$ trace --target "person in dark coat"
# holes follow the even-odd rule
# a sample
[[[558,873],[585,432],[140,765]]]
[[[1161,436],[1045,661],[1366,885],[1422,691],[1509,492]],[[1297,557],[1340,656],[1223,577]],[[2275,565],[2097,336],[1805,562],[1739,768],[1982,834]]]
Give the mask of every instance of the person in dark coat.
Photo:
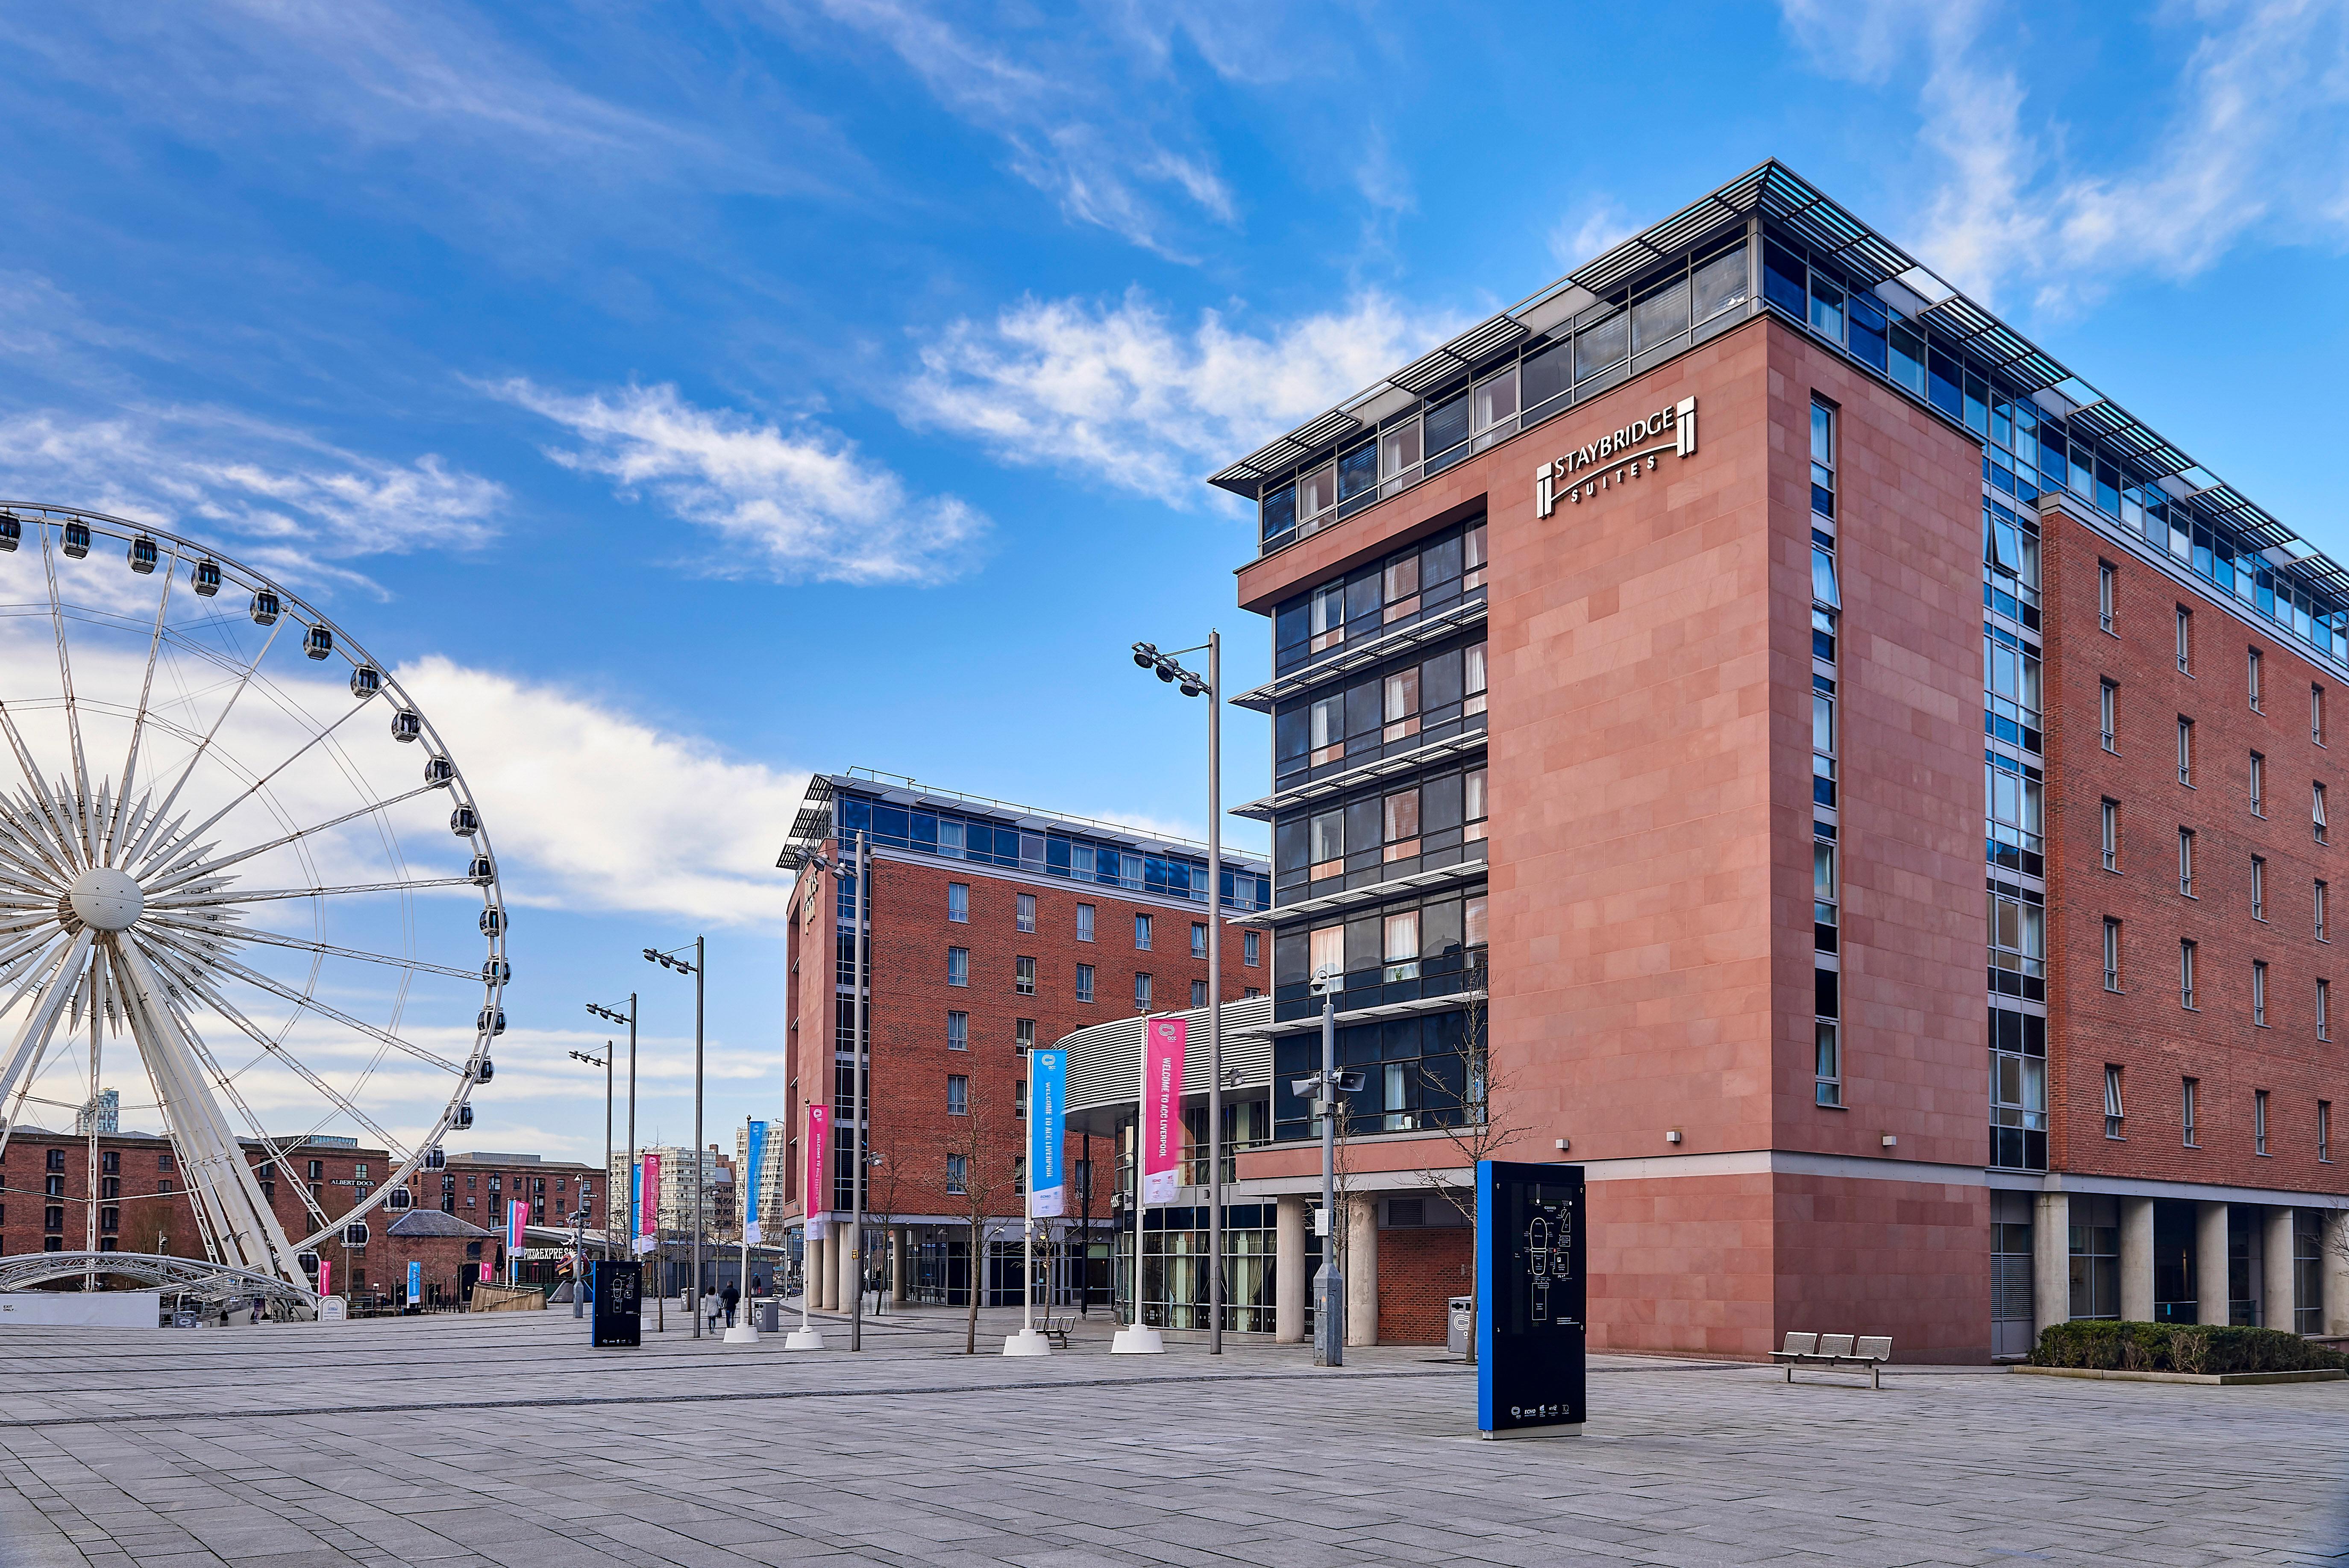
[[[741,1294],[738,1285],[730,1281],[725,1286],[722,1293],[726,1322],[728,1328],[734,1326],[737,1308]]]

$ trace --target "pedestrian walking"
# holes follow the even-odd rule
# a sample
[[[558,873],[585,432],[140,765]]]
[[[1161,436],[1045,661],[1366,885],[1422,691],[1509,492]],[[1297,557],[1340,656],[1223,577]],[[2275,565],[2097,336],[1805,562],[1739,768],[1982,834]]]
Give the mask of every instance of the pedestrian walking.
[[[722,1297],[726,1326],[730,1328],[735,1326],[736,1311],[741,1294],[738,1285],[730,1281],[724,1287]]]

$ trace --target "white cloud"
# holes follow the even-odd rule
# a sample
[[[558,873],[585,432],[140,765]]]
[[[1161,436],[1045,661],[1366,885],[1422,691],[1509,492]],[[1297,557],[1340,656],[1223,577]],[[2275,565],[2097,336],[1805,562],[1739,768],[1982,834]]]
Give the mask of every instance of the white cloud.
[[[2033,87],[2014,62],[2032,59],[2015,42],[2019,20],[1992,0],[1871,0],[1854,6],[1820,0],[1781,0],[1790,28],[1825,70],[1873,82],[1897,82],[1914,72],[1923,144],[1943,170],[1916,214],[1918,254],[1956,284],[1986,298],[2020,284],[2042,305],[2059,308],[2099,294],[2099,277],[2130,270],[2183,278],[2205,270],[2256,229],[2290,242],[2349,239],[2349,11],[2313,0],[2212,0],[2160,10],[2158,18],[2196,30],[2185,65],[2164,96],[2177,106],[2146,153],[2111,170],[2066,166],[2064,126],[2049,112],[2033,113]]]
[[[546,454],[564,466],[612,479],[626,495],[649,490],[675,516],[712,529],[750,551],[759,570],[778,580],[821,580],[859,584],[933,583],[956,576],[970,563],[990,528],[987,517],[954,496],[915,497],[895,473],[861,455],[854,444],[834,431],[805,421],[790,431],[729,411],[697,408],[668,385],[576,397],[559,395],[518,378],[493,388],[500,395],[568,428],[581,445]],[[730,556],[714,569],[722,575],[745,573],[740,556]]]
[[[512,902],[587,913],[629,912],[687,916],[725,925],[756,925],[782,920],[792,882],[772,865],[803,795],[808,774],[728,758],[703,738],[669,732],[564,689],[461,665],[435,655],[396,672],[447,739],[477,797],[503,864],[513,863],[503,883]]]
[[[1588,263],[1639,230],[1639,226],[1616,199],[1603,195],[1588,203],[1580,212],[1560,219],[1548,234],[1548,244],[1553,259],[1561,268],[1571,270]]]
[[[1180,505],[1191,504],[1198,477],[1244,455],[1275,434],[1373,383],[1457,328],[1450,319],[1412,316],[1382,294],[1362,294],[1341,311],[1300,317],[1257,335],[1234,327],[1216,310],[1203,313],[1195,327],[1182,327],[1136,291],[1112,305],[1075,299],[1023,301],[1002,311],[991,325],[958,320],[922,348],[923,369],[910,389],[913,419],[974,437],[1009,461],[1075,470]]]
[[[0,415],[0,475],[16,499],[88,508],[173,530],[191,524],[195,532],[225,531],[242,558],[291,583],[333,581],[370,585],[366,578],[332,562],[429,547],[466,549],[488,542],[506,497],[502,486],[426,454],[404,464],[343,450],[301,432],[213,408],[141,409],[87,420],[50,410]]]

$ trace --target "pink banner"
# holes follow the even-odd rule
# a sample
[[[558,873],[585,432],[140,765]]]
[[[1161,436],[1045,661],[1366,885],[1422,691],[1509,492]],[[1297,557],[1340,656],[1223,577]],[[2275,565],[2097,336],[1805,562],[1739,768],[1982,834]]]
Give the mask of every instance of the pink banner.
[[[640,1235],[650,1237],[658,1234],[658,1196],[660,1157],[649,1153],[641,1156],[641,1213],[638,1230]]]
[[[509,1253],[520,1252],[525,1244],[524,1228],[529,1212],[529,1203],[522,1200],[510,1200],[506,1243]]]
[[[805,1185],[803,1194],[803,1212],[807,1218],[807,1236],[812,1239],[823,1239],[827,1228],[823,1216],[827,1212],[831,1181],[828,1155],[829,1114],[826,1105],[811,1103],[807,1112]]]
[[[322,1297],[332,1294],[331,1287],[333,1266],[331,1260],[321,1258],[319,1262],[316,1289],[318,1295]]]
[[[1140,1109],[1142,1135],[1142,1202],[1144,1205],[1171,1203],[1174,1199],[1179,1182],[1181,1157],[1181,1094],[1187,1027],[1185,1018],[1152,1018],[1146,1022]]]
[[[480,1263],[480,1279],[481,1283],[491,1283],[493,1278],[493,1266],[491,1261],[485,1258]]]

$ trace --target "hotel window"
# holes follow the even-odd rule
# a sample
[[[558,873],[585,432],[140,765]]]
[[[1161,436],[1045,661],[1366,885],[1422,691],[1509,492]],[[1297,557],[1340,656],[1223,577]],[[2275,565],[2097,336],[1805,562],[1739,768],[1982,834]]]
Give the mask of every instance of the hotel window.
[[[2248,703],[2252,711],[2261,711],[2262,699],[2262,655],[2261,650],[2254,647],[2248,650]]]
[[[961,947],[949,947],[947,954],[947,975],[948,985],[956,986],[968,986],[968,950]]]
[[[1420,729],[1420,666],[1413,665],[1385,676],[1382,685],[1382,742],[1392,743],[1418,734]]]
[[[1832,611],[1840,609],[1839,590],[1831,539],[1819,531],[1814,529],[1812,552],[1812,583],[1815,603]]]
[[[1345,870],[1345,812],[1341,810],[1331,810],[1316,814],[1309,821],[1309,880],[1318,881],[1342,876]]]
[[[1191,997],[1190,1006],[1195,1008],[1206,1007],[1209,1002],[1207,984],[1205,980],[1193,980],[1190,984]]]
[[[2199,1147],[2197,1118],[2199,1093],[2199,1080],[2190,1077],[2183,1078],[2181,1086],[2181,1119],[2183,1145],[2187,1147]]]
[[[2101,743],[2104,749],[2116,754],[2116,729],[2117,686],[2111,679],[2103,679],[2100,687],[2100,717]]]
[[[1081,1003],[1089,1003],[1094,1001],[1094,965],[1079,964],[1076,967],[1075,986],[1075,998]]]
[[[2120,846],[2118,802],[2107,798],[2102,801],[2101,822],[2101,848],[2104,870],[2117,872]]]
[[[2329,980],[2321,978],[2315,981],[2315,1037],[2321,1040],[2329,1040]]]
[[[2182,605],[2176,609],[2176,642],[2175,655],[2177,667],[2181,672],[2191,674],[2191,612]]]
[[[1138,1007],[1146,1008],[1151,1005],[1153,997],[1153,976],[1146,973],[1136,973],[1133,992],[1135,1004]]]
[[[1243,951],[1244,965],[1251,967],[1261,966],[1261,932],[1251,930],[1243,934]]]
[[[2264,893],[2266,861],[2262,857],[2253,856],[2251,862],[2251,899],[2252,918],[2263,922],[2267,919]]]
[[[963,1195],[968,1193],[968,1156],[949,1153],[946,1156],[947,1171],[947,1192],[952,1195]]]
[[[1516,431],[1518,407],[1518,369],[1514,364],[1475,386],[1472,398],[1474,439],[1470,450],[1480,450]]]
[[[1383,860],[1388,862],[1417,858],[1419,851],[1421,791],[1415,788],[1384,796],[1382,809],[1384,842]]]
[[[2042,663],[2039,647],[1986,622],[1983,626],[1985,681],[1985,732],[2033,751],[2041,748]]]
[[[1345,634],[1345,586],[1342,580],[1317,589],[1312,595],[1309,613],[1310,653],[1317,653],[1342,643]]]
[[[2180,783],[2189,787],[2192,786],[2193,743],[2194,721],[2181,716],[2178,720],[2178,777]]]
[[[1309,710],[1309,766],[1317,767],[1343,758],[1345,749],[1345,700],[1343,693],[1315,699]]]
[[[1993,1006],[1989,1013],[1990,1067],[1991,1163],[2008,1169],[2044,1170],[2046,1163],[2047,1098],[2045,1018]]]
[[[2252,1020],[2256,1027],[2267,1027],[2266,1005],[2268,965],[2265,961],[2253,961],[2251,983],[2252,1006]]]
[[[2328,941],[2326,927],[2328,885],[2323,880],[2318,880],[2313,882],[2313,934],[2317,941]]]
[[[1134,948],[1146,952],[1152,948],[1153,927],[1153,916],[1146,914],[1136,914],[1134,918],[1133,934]]]
[[[2316,1139],[2317,1159],[2322,1162],[2330,1162],[2330,1120],[2331,1106],[2329,1101],[2318,1100],[2316,1113]]]
[[[1830,520],[1836,516],[1836,470],[1835,466],[1836,409],[1815,399],[1810,411],[1811,449],[1811,496],[1813,511]]]
[[[1379,445],[1379,470],[1382,495],[1396,493],[1414,479],[1423,456],[1423,426],[1420,418],[1413,417],[1381,433]]]
[[[1385,982],[1394,983],[1416,979],[1420,973],[1420,913],[1416,909],[1387,915],[1382,922],[1382,954]]]
[[[2254,1090],[2254,1130],[2255,1154],[2265,1157],[2270,1153],[2268,1131],[2270,1091],[2263,1089]]]
[[[950,1075],[947,1080],[947,1109],[950,1115],[961,1116],[968,1114],[968,1099],[969,1078],[962,1075]]]
[[[1481,767],[1466,771],[1464,777],[1463,841],[1473,842],[1486,839],[1488,817],[1486,789],[1486,769]]]
[[[2321,746],[2325,744],[2325,693],[2321,685],[2311,685],[2311,725],[2312,741]]]
[[[2116,569],[2110,562],[2099,562],[2098,602],[2100,626],[2106,633],[2115,633],[2116,612]]]
[[[1191,945],[1191,954],[1194,958],[1204,960],[1208,956],[1208,928],[1205,923],[1193,923],[1190,927]]]
[[[1995,752],[1985,753],[1986,836],[1988,851],[1992,862],[2037,876],[2043,870],[2044,779],[2040,769]]]
[[[1835,681],[1815,672],[1812,707],[1814,761],[1814,802],[1831,807],[1837,804],[1835,751],[1836,746]]]
[[[2197,945],[2191,939],[2181,939],[2179,945],[2179,980],[2182,1007],[2191,1010],[2196,1008],[2195,989],[2195,964]]]
[[[1464,717],[1485,713],[1487,704],[1486,644],[1480,642],[1468,645],[1464,651],[1464,696],[1462,711]]]
[[[1080,903],[1076,906],[1075,927],[1076,940],[1088,943],[1093,942],[1096,913],[1096,906],[1089,903]]]
[[[2182,896],[2195,897],[2193,883],[2194,871],[2193,861],[2195,837],[2193,830],[2180,827],[2178,835],[2178,891]]]
[[[1836,860],[1837,848],[1832,843],[1814,839],[1814,898],[1815,947],[1817,952],[1836,953],[1838,946],[1838,903]]]
[[[1824,1107],[1840,1107],[1842,1103],[1838,1023],[1826,1019],[1815,1021],[1815,1103]]]
[[[2264,757],[2260,753],[2254,751],[2249,754],[2248,779],[2250,808],[2253,815],[2264,818]]]
[[[966,883],[949,882],[947,891],[947,918],[953,923],[968,923],[969,889]]]
[[[1032,956],[1019,955],[1015,957],[1015,993],[1023,995],[1035,995],[1037,991],[1037,960]]]
[[[2121,1140],[2124,1136],[2123,1068],[2119,1066],[2107,1064],[2105,1068],[2105,1134],[2107,1139]]]
[[[2044,993],[2045,913],[2041,894],[1995,885],[1988,892],[1990,954],[1993,989],[2040,1000]]]
[[[1486,564],[1486,525],[1480,521],[1463,534],[1463,593],[1469,592],[1484,584]]]
[[[1814,658],[1832,665],[1836,659],[1836,616],[1834,613],[1815,604],[1811,612],[1812,628],[1812,651]]]
[[[2328,823],[2326,810],[2325,786],[2318,781],[2313,784],[2312,802],[2313,837],[2318,845],[2327,843]]]
[[[2122,921],[2107,916],[2103,923],[2104,985],[2107,991],[2117,992],[2121,991],[2121,948]]]
[[[1416,613],[1420,607],[1421,558],[1417,549],[1390,560],[1382,569],[1382,622],[1391,623]]]
[[[1018,932],[1031,934],[1037,930],[1037,905],[1035,894],[1021,893],[1017,895],[1016,927]]]

